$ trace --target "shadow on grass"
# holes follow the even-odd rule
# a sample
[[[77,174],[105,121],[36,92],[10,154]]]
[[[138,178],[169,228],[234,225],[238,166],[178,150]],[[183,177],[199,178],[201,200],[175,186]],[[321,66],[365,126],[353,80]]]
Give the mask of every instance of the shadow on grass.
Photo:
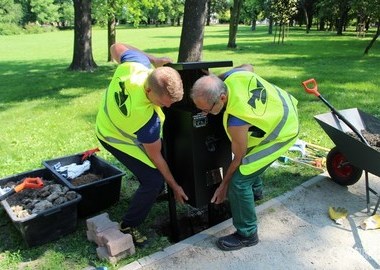
[[[69,99],[83,95],[98,89],[106,88],[111,78],[113,72],[116,66],[111,64],[99,67],[95,72],[74,72],[68,70],[68,64],[56,63],[53,61],[26,61],[24,62],[2,62],[0,69],[2,76],[0,83],[0,99],[3,106],[9,103],[45,98],[54,99]],[[75,93],[62,95],[61,90],[66,89],[76,89],[80,88],[80,91],[75,91]]]

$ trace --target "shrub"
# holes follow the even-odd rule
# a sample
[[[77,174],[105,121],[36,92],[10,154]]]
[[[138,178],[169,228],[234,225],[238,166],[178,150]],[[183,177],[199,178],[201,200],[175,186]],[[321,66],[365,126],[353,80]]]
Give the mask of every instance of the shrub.
[[[22,34],[24,32],[22,28],[16,24],[8,23],[0,23],[0,35],[15,35]]]
[[[34,34],[48,32],[53,32],[57,30],[57,28],[53,26],[49,25],[44,25],[32,24],[28,24],[24,26],[25,32],[29,34]]]

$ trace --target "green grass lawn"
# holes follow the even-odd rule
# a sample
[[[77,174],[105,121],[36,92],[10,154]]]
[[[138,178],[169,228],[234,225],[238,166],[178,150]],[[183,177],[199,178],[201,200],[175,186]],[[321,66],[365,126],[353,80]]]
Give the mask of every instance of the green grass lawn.
[[[9,36],[0,36],[0,120],[1,126],[0,153],[0,178],[42,167],[41,161],[80,152],[99,146],[94,134],[95,119],[102,93],[107,86],[115,68],[115,64],[107,63],[107,31],[99,29],[93,29],[93,56],[99,68],[93,73],[71,72],[67,70],[73,55],[73,31],[65,31],[31,35]],[[338,109],[357,107],[380,118],[379,100],[380,72],[380,45],[377,41],[367,57],[362,54],[371,37],[371,32],[364,38],[357,38],[354,32],[348,32],[339,38],[335,33],[313,31],[307,35],[303,29],[295,28],[290,30],[284,44],[273,44],[273,36],[267,34],[266,26],[252,32],[248,27],[240,26],[237,38],[238,49],[227,49],[228,26],[211,26],[206,28],[203,52],[203,61],[233,60],[234,65],[252,63],[257,73],[266,79],[293,94],[299,101],[299,113],[301,125],[300,139],[331,148],[333,143],[313,119],[313,115],[328,112],[328,108],[314,96],[306,94],[301,86],[301,82],[312,77],[317,80],[321,94]],[[19,233],[8,219],[4,210],[0,207],[0,269],[81,269],[89,265],[107,265],[110,270],[114,267],[98,260],[96,254],[96,246],[86,240],[84,220],[80,220],[76,232],[55,242],[32,249],[27,249]],[[131,44],[158,56],[168,56],[176,61],[182,28],[176,27],[117,29],[117,40]],[[319,172],[313,170],[295,166],[278,169],[270,169],[265,176],[265,184],[268,190],[266,200],[292,189]],[[126,177],[123,181],[120,203],[106,210],[114,221],[121,218],[136,184]],[[170,244],[166,236],[157,236],[152,246],[145,250],[137,250],[136,256],[120,261],[119,266],[156,251]],[[145,225],[149,227],[157,217],[168,214],[166,203],[156,204]],[[125,170],[110,154],[103,150],[99,155]],[[227,68],[212,69],[216,73],[225,72]]]

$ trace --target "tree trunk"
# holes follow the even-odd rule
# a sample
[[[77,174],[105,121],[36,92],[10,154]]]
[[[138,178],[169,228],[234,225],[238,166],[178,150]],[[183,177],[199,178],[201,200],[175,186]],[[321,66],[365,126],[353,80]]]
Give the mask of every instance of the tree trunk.
[[[91,1],[78,0],[74,0],[75,29],[74,30],[74,50],[72,63],[69,67],[70,70],[79,71],[93,71],[97,66],[93,58],[92,51],[92,44],[91,21]]]
[[[378,19],[377,28],[377,30],[374,36],[366,48],[364,52],[365,55],[367,55],[369,51],[378,37],[379,37],[380,33],[380,19]]]
[[[200,61],[202,58],[203,41],[204,33],[204,28],[206,19],[207,11],[207,0],[186,0],[185,5],[183,22],[180,43],[179,53],[178,58],[178,62],[187,62]]]
[[[116,3],[114,2],[117,0],[108,0],[108,8],[109,10],[107,16],[107,30],[108,45],[107,50],[108,54],[107,61],[112,61],[112,59],[111,54],[109,48],[110,50],[111,45],[115,44],[116,40],[116,24],[115,7]]]
[[[310,30],[309,25],[309,18],[307,10],[305,6],[303,4],[302,9],[303,9],[306,23],[306,33],[309,33]]]
[[[349,9],[350,9],[348,6],[347,8],[341,11],[341,13],[340,17],[337,21],[337,35],[343,35],[344,28],[347,21]]]
[[[233,7],[231,10],[231,14],[229,26],[229,38],[227,47],[230,48],[235,48],[237,47],[236,42],[236,37],[238,28],[240,13],[241,7],[243,3],[243,0],[234,0],[233,3]]]
[[[255,15],[253,19],[252,17],[251,30],[251,31],[255,31],[256,29],[257,22],[256,17]]]
[[[107,52],[108,50],[108,56],[107,61],[112,61],[112,59],[111,54],[109,49],[111,46],[111,45],[115,44],[116,40],[116,19],[114,14],[108,14],[108,25],[107,23],[108,29],[108,47]]]
[[[268,33],[270,36],[273,32],[273,17],[271,16],[270,15],[269,20]]]
[[[309,32],[312,26],[313,22],[313,12],[308,12],[308,23],[307,27],[308,31]]]
[[[207,14],[206,25],[209,26],[211,21],[211,14],[212,16],[211,11],[211,4],[212,6],[211,0],[208,0],[207,3]]]
[[[321,31],[325,31],[325,20],[322,18],[319,23],[319,30]]]

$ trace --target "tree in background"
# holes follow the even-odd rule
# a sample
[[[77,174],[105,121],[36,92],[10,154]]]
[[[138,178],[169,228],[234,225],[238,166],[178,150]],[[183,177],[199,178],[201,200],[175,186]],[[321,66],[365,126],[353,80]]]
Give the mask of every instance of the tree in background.
[[[186,0],[185,5],[184,16],[179,49],[178,62],[182,62],[199,61],[202,59],[203,39],[204,35],[204,29],[206,20],[207,12],[207,0]]]
[[[93,12],[94,18],[98,25],[103,26],[107,25],[107,49],[106,47],[107,53],[107,61],[112,61],[111,56],[109,48],[116,42],[116,28],[117,20],[123,16],[124,7],[128,6],[128,3],[132,1],[129,0],[93,0],[93,8],[94,6]]]
[[[268,34],[270,34],[271,35],[273,31],[273,14],[271,8],[271,1],[273,0],[257,0],[259,1],[259,5],[261,8],[262,14],[263,12],[263,17],[268,19]]]
[[[285,29],[289,24],[291,18],[296,14],[297,10],[297,0],[273,0],[271,3],[271,9],[273,16],[274,20],[276,23],[276,30],[278,25],[279,26],[278,35],[278,43],[282,42],[283,43],[284,42],[285,34]],[[276,42],[276,34],[275,32],[274,38],[274,42]]]
[[[20,22],[22,18],[23,15],[22,8],[21,4],[16,3],[15,4],[13,0],[0,0],[0,23],[16,24]]]
[[[368,1],[369,9],[367,10],[371,10],[370,17],[373,18],[373,22],[376,22],[377,25],[376,32],[369,43],[365,49],[364,54],[368,54],[369,50],[370,50],[380,34],[380,0],[370,0],[372,1]]]
[[[170,20],[172,26],[176,25],[179,26],[181,25],[181,18],[183,17],[184,13],[184,8],[185,0],[173,0],[171,1],[170,2],[170,7],[168,10],[168,17]]]
[[[252,31],[256,30],[256,23],[258,19],[259,21],[259,14],[263,14],[263,10],[262,1],[258,0],[245,0],[243,4],[240,17],[244,22],[245,24],[249,24],[251,25],[251,29]],[[261,18],[264,19],[264,18],[265,17]]]
[[[73,26],[74,24],[74,10],[73,1],[71,0],[55,0],[54,2],[58,7],[59,22],[59,26],[64,28],[66,27]]]
[[[228,0],[208,0],[207,7],[207,12],[206,25],[209,26],[211,21],[213,18],[218,19],[218,15],[219,16],[223,14],[227,11],[229,10],[229,8],[230,4]]]
[[[303,14],[304,16],[304,20],[306,28],[306,33],[309,33],[312,26],[313,21],[313,17],[314,13],[315,5],[316,0],[299,0],[298,4],[299,6],[299,14]],[[301,18],[301,16],[299,16],[300,18],[300,24],[303,20]]]
[[[97,66],[93,58],[92,52],[92,48],[91,13],[91,1],[81,0],[74,0],[75,20],[74,36],[74,40],[73,59],[69,69],[75,71],[93,71]]]
[[[58,6],[54,4],[53,0],[30,0],[30,4],[31,10],[35,15],[36,19],[36,23],[43,24],[48,24],[52,22],[57,22],[59,17],[58,12]]]
[[[328,30],[331,31],[335,28],[337,32],[337,35],[342,35],[345,27],[348,22],[349,16],[349,12],[351,8],[351,0],[338,0],[340,1],[332,0],[319,0],[317,4],[318,12],[318,16],[321,22],[320,29],[322,32],[325,28],[325,22],[329,23],[328,24]]]
[[[236,42],[236,37],[238,29],[238,26],[240,18],[240,13],[242,5],[244,0],[233,0],[233,5],[230,9],[230,14],[229,33],[229,37],[227,47],[230,48],[235,48],[237,47]]]

